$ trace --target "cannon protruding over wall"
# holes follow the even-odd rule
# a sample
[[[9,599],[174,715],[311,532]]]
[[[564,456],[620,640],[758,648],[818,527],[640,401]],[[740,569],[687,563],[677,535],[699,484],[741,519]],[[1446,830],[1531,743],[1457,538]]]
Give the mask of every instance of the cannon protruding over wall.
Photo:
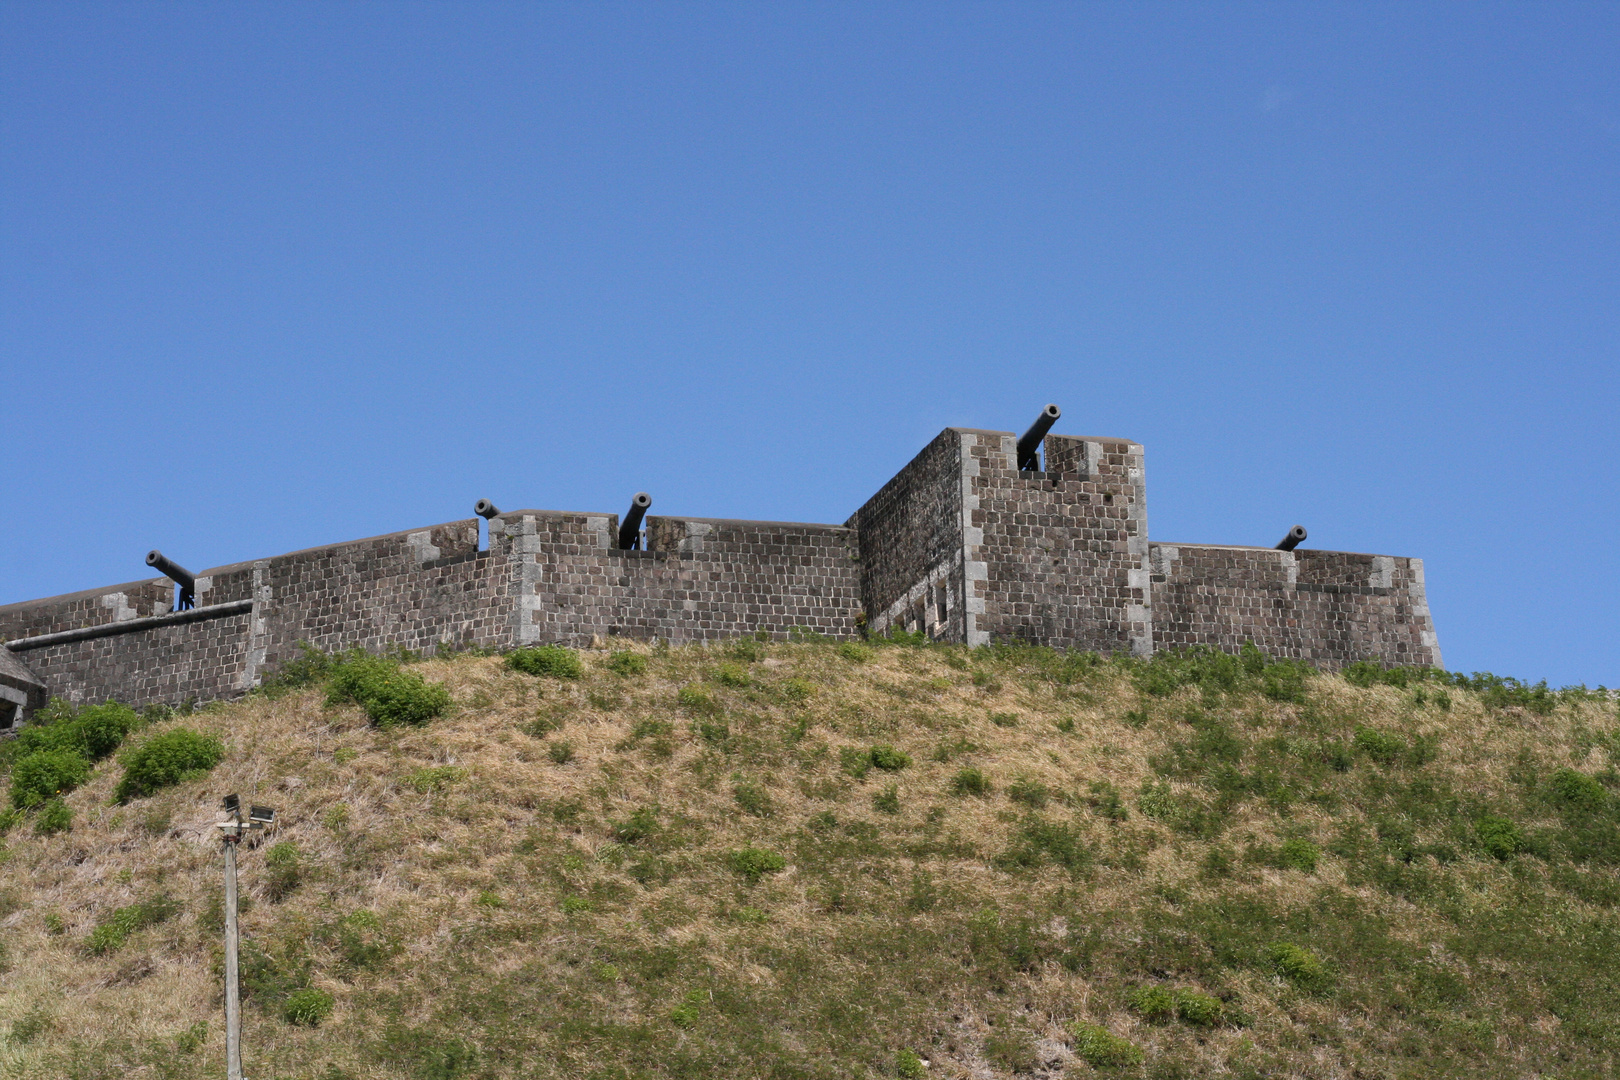
[[[1299,549],[1305,530],[1297,526],[1274,548],[1149,542],[1143,447],[1127,439],[1052,434],[1061,410],[1049,404],[1026,433],[962,428],[945,429],[842,526],[647,515],[652,499],[638,492],[626,514],[501,509],[479,499],[477,517],[192,573],[154,550],[146,561],[167,576],[0,608],[0,722],[33,711],[49,693],[80,703],[116,698],[137,706],[210,700],[244,693],[308,643],[322,649],[401,647],[430,652],[444,644],[505,648],[537,642],[585,643],[606,636],[688,642],[763,632],[779,638],[805,632],[837,639],[901,629],[972,646],[1007,640],[1144,656],[1163,648],[1204,644],[1232,650],[1251,640],[1269,653],[1331,668],[1356,660],[1439,666],[1440,657],[1418,559]],[[480,519],[487,519],[488,550],[480,550]]]

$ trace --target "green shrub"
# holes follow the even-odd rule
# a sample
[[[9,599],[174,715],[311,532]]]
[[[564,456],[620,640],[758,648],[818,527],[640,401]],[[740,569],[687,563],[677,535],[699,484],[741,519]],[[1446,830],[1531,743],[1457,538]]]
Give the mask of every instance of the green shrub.
[[[1016,727],[1019,721],[1017,714],[1009,712],[991,712],[988,717],[991,723],[999,727]]]
[[[224,748],[220,740],[188,728],[175,728],[152,738],[120,755],[126,771],[113,794],[118,802],[127,802],[133,798],[148,796],[158,790],[201,776],[220,762],[224,756]]]
[[[574,748],[571,742],[564,740],[559,740],[548,744],[547,751],[548,756],[552,762],[558,765],[565,765],[571,762],[575,756]]]
[[[39,805],[72,791],[88,779],[91,769],[90,762],[75,749],[43,749],[18,758],[12,768],[11,800],[15,808],[24,809]]]
[[[692,712],[712,715],[720,710],[712,694],[698,684],[689,684],[680,688],[677,694],[677,700],[680,706]]]
[[[1394,764],[1399,757],[1407,751],[1408,743],[1404,737],[1396,733],[1380,731],[1366,726],[1357,726],[1352,746],[1355,750],[1384,765]]]
[[[505,664],[511,670],[535,676],[563,679],[579,679],[583,674],[583,666],[577,651],[553,644],[531,647],[519,648],[507,654]]]
[[[299,656],[282,664],[276,672],[264,678],[259,685],[258,692],[272,698],[279,698],[293,691],[324,681],[330,675],[333,659],[306,641],[299,641],[298,646],[300,652]]]
[[[1224,1006],[1218,998],[1193,991],[1179,990],[1175,993],[1176,1014],[1183,1022],[1200,1027],[1211,1027],[1219,1025],[1225,1017]]]
[[[303,869],[303,856],[296,843],[291,841],[281,841],[268,848],[265,855],[267,891],[273,902],[284,898],[297,888],[301,881]]]
[[[903,1048],[896,1053],[895,1062],[895,1072],[903,1080],[925,1080],[928,1076],[927,1067],[919,1054],[909,1048]]]
[[[1558,770],[1550,777],[1547,786],[1547,799],[1565,813],[1585,815],[1599,813],[1609,806],[1610,797],[1600,782],[1592,777],[1566,767]]]
[[[358,704],[373,722],[384,727],[405,724],[421,724],[444,713],[452,704],[449,693],[442,684],[428,682],[415,672],[402,670],[397,659],[390,657],[375,657],[354,650],[335,661],[329,682],[327,700],[329,704]]]
[[[628,651],[621,650],[611,652],[606,664],[608,669],[622,676],[638,676],[644,674],[648,668],[647,659],[642,655]]]
[[[871,752],[852,747],[845,747],[840,749],[840,767],[845,773],[858,780],[863,779],[870,771],[872,765]]]
[[[283,1011],[283,1017],[288,1023],[301,1026],[313,1027],[317,1026],[330,1015],[334,1005],[334,998],[329,993],[313,988],[305,988],[293,992],[287,997]]]
[[[1128,998],[1128,1003],[1131,1008],[1148,1021],[1162,1021],[1172,1019],[1176,1012],[1177,1000],[1175,992],[1169,988],[1155,985],[1140,986],[1132,991]]]
[[[883,813],[890,814],[898,814],[901,808],[898,793],[897,785],[889,784],[881,792],[874,796],[873,801],[874,808]]]
[[[815,686],[806,679],[795,677],[786,680],[780,685],[779,691],[782,697],[789,702],[799,703],[809,700],[815,693]]]
[[[1475,822],[1476,835],[1483,849],[1494,858],[1505,861],[1525,849],[1526,841],[1518,826],[1508,819],[1492,815],[1484,815]]]
[[[50,799],[41,806],[35,821],[35,832],[40,835],[49,835],[70,830],[72,826],[72,814],[70,809],[60,797]]]
[[[1077,878],[1091,865],[1093,857],[1080,832],[1068,825],[1049,821],[1031,814],[1021,824],[1010,847],[992,861],[998,868],[1007,871],[1038,867],[1049,861],[1064,868]]]
[[[903,769],[911,763],[910,756],[886,744],[879,744],[871,747],[868,753],[871,764],[878,769],[889,772],[895,772]]]
[[[1311,874],[1316,870],[1321,849],[1311,841],[1301,838],[1292,838],[1282,843],[1278,856],[1278,862],[1282,867],[1295,869]]]
[[[992,791],[993,786],[988,778],[976,767],[964,767],[955,774],[950,782],[949,789],[952,794],[963,795],[986,796]]]
[[[722,685],[735,688],[742,688],[751,684],[752,679],[746,668],[734,663],[723,663],[718,666],[712,679]]]
[[[769,851],[752,847],[731,852],[728,856],[728,861],[732,869],[743,876],[751,883],[757,883],[764,875],[780,872],[786,868],[786,861],[783,856]]]
[[[1205,646],[1181,650],[1161,650],[1135,669],[1135,682],[1140,692],[1153,696],[1166,696],[1185,686],[1197,686],[1206,694],[1236,691],[1243,683],[1248,674],[1239,658]]]
[[[1116,822],[1128,820],[1129,814],[1128,810],[1124,805],[1119,792],[1111,783],[1105,780],[1090,782],[1087,804],[1100,816],[1107,820]]]
[[[1306,698],[1306,682],[1312,670],[1306,665],[1296,661],[1283,661],[1267,665],[1261,674],[1261,687],[1263,695],[1274,701],[1294,703],[1304,702]]]
[[[425,767],[414,771],[406,777],[405,782],[420,794],[431,794],[441,792],[453,784],[465,779],[469,773],[467,769],[455,766],[440,766],[438,767]]]
[[[1327,967],[1316,955],[1301,946],[1279,941],[1268,948],[1268,959],[1274,971],[1303,989],[1314,991],[1325,989],[1331,980]]]
[[[672,1009],[669,1014],[670,1021],[682,1029],[692,1029],[701,1018],[701,1006],[707,1001],[707,995],[702,991],[692,991],[687,994],[681,1003]]]
[[[857,663],[865,663],[873,656],[871,648],[855,642],[844,642],[838,648],[838,655],[847,660]]]
[[[1026,806],[1033,810],[1043,809],[1049,801],[1050,793],[1045,785],[1026,778],[1018,778],[1007,787],[1007,795],[1012,801]]]
[[[611,831],[615,841],[624,844],[637,844],[654,836],[658,829],[657,815],[658,809],[654,806],[645,806],[634,811],[626,821],[613,823]]]
[[[1100,1026],[1077,1021],[1070,1025],[1069,1030],[1075,1041],[1075,1052],[1086,1062],[1096,1068],[1125,1067],[1140,1064],[1145,1059],[1142,1050],[1132,1043]]]
[[[1353,685],[1363,688],[1369,688],[1376,685],[1386,685],[1398,688],[1403,688],[1443,673],[1434,673],[1429,669],[1401,666],[1386,668],[1374,661],[1359,661],[1345,666],[1340,671],[1340,675]]]
[[[92,762],[102,759],[117,749],[128,735],[140,726],[141,719],[131,708],[112,702],[76,710],[66,702],[56,699],[37,715],[34,723],[22,729],[16,737],[14,753],[20,757],[44,750],[67,750],[75,752]]]
[[[141,929],[164,922],[179,910],[179,905],[166,894],[160,894],[147,900],[117,909],[106,919],[96,926],[85,942],[86,951],[94,955],[101,955],[121,947],[130,935]]]
[[[731,734],[729,724],[723,720],[699,720],[694,722],[692,726],[694,731],[702,741],[712,746],[723,749],[728,745]]]
[[[733,787],[733,797],[738,806],[754,817],[769,817],[773,811],[772,803],[768,792],[760,785],[749,783],[739,783]]]
[[[1155,782],[1144,780],[1139,792],[1137,802],[1138,809],[1147,817],[1166,822],[1173,822],[1180,814],[1180,805],[1173,794],[1167,781]]]

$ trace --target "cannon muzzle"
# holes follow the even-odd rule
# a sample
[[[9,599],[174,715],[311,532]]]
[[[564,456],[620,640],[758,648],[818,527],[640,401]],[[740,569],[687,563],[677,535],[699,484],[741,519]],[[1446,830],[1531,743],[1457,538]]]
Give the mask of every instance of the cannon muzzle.
[[[638,492],[634,497],[620,527],[618,535],[618,547],[624,550],[640,550],[640,527],[645,514],[652,501],[650,495],[645,492]]]
[[[501,512],[497,506],[490,500],[481,498],[475,504],[474,510],[476,515],[487,520],[499,515]]]
[[[146,556],[146,563],[176,583],[180,587],[175,610],[188,610],[194,606],[195,575],[163,555],[159,550],[153,549]]]
[[[1017,443],[1017,462],[1019,471],[1039,471],[1040,463],[1039,452],[1044,438],[1061,415],[1061,410],[1054,404],[1047,404],[1030,427]]]
[[[1302,525],[1295,525],[1288,532],[1282,540],[1275,545],[1275,550],[1292,551],[1307,538],[1307,531]]]

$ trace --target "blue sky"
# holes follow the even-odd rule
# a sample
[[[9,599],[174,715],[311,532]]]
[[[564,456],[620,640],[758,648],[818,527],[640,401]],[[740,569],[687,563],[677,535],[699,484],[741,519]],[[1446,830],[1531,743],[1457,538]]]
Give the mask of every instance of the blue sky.
[[[1147,446],[1150,535],[1168,541],[1270,544],[1300,521],[1317,547],[1423,557],[1446,666],[1563,682],[1620,683],[1620,424],[1620,8],[1613,5],[837,5],[100,5],[0,3],[0,603],[141,578],[150,546],[197,568],[467,516],[482,495],[503,506],[620,511],[637,488],[653,492],[655,513],[840,522],[945,425],[1021,430],[1049,399],[1064,407],[1059,433],[1132,437]]]

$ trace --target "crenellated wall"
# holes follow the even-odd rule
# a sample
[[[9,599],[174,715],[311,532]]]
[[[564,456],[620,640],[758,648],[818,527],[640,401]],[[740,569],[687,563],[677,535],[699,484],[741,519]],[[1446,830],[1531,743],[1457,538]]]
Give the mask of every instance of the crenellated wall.
[[[1262,548],[1152,543],[1151,548],[1155,640],[1161,648],[1208,644],[1231,652],[1250,640],[1271,655],[1295,658],[1332,669],[1356,659],[1377,659],[1392,664],[1441,666],[1441,657],[1426,600],[1421,559],[1310,550],[1282,551]]]
[[[327,651],[397,646],[430,653],[445,643],[504,648],[539,642],[586,643],[601,635],[688,643],[762,632],[780,638],[800,629],[838,639],[899,628],[972,645],[1008,640],[1143,656],[1162,648],[1208,645],[1231,650],[1251,640],[1268,652],[1332,668],[1357,659],[1438,666],[1441,658],[1427,606],[1421,560],[1335,552],[1149,543],[1143,447],[1126,439],[1046,436],[1043,471],[1019,472],[1012,433],[952,427],[933,440],[842,526],[659,516],[646,519],[646,550],[619,550],[617,515],[519,509],[490,520],[488,550],[479,550],[479,519],[467,519],[211,569],[197,575],[195,609],[173,612],[174,585],[162,577],[0,608],[0,723],[42,703],[47,692],[81,703],[113,698],[137,705],[207,700],[244,694],[308,643]]]

